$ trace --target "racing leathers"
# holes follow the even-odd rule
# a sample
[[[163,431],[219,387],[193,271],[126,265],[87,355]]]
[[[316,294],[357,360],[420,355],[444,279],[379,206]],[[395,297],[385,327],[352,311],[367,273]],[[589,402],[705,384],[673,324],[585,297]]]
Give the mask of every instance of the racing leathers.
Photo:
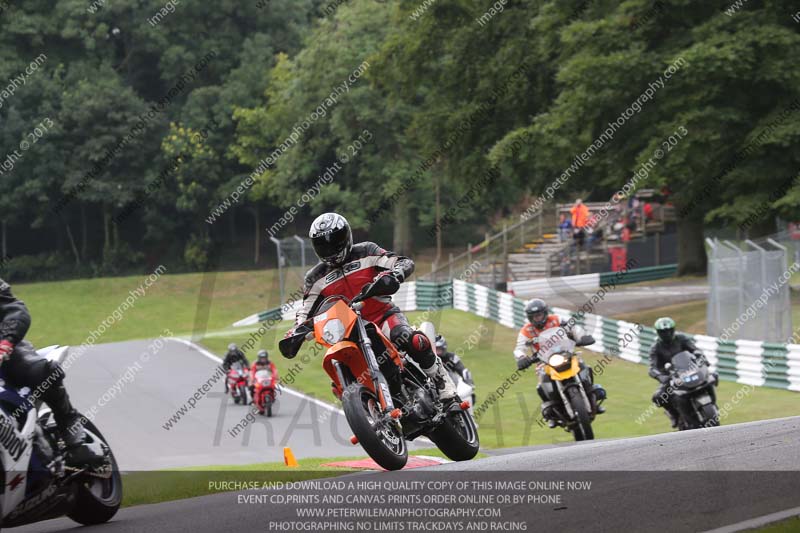
[[[56,424],[67,447],[67,462],[74,464],[93,464],[103,462],[104,458],[86,446],[82,418],[72,405],[63,382],[65,374],[60,364],[38,354],[28,341],[23,340],[31,324],[31,316],[25,304],[13,295],[9,284],[0,279],[0,353],[4,372],[9,381],[20,387],[27,387],[37,395],[51,408]]]
[[[410,259],[386,250],[371,241],[355,244],[343,261],[336,266],[321,262],[305,274],[303,304],[296,316],[296,325],[301,324],[316,313],[318,306],[329,296],[340,295],[351,299],[358,295],[363,287],[381,275],[392,275],[401,283],[414,272],[414,262]],[[441,399],[448,399],[454,396],[454,387],[441,362],[434,354],[431,343],[425,334],[411,327],[406,317],[388,296],[377,296],[365,300],[361,315],[365,321],[374,323],[399,348],[409,355],[435,383]],[[392,378],[397,370],[386,352],[380,353],[376,352],[376,357],[391,386]],[[377,335],[367,328],[373,347],[381,347],[383,343]]]
[[[223,360],[222,367],[227,374],[233,365],[238,362],[242,364],[244,368],[248,368],[250,365],[248,360],[244,353],[238,348],[234,351],[228,351]],[[229,389],[227,376],[224,381],[225,391],[227,393]]]
[[[277,368],[273,362],[269,361],[263,364],[257,360],[252,365],[250,372],[249,387],[251,395],[251,398],[254,398],[255,392],[255,383],[256,373],[260,370],[266,369],[271,373],[272,379],[271,383],[273,388],[277,382],[278,376]]]

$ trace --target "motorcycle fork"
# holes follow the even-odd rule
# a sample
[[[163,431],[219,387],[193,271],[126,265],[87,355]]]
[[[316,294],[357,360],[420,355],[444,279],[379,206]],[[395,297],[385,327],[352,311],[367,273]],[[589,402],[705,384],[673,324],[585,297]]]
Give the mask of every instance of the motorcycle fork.
[[[574,419],[576,415],[570,402],[566,395],[564,386],[561,381],[555,381],[555,383],[570,420]],[[589,399],[585,389],[578,375],[572,378],[581,392],[581,396],[590,412],[594,412],[592,408],[592,404]]]
[[[370,375],[376,390],[378,398],[385,407],[385,411],[392,411],[394,406],[386,379],[380,371],[379,366],[375,357],[371,342],[365,328],[363,321],[359,315],[357,322],[358,331],[361,341],[362,351],[364,355]]]
[[[562,402],[570,420],[572,420],[575,418],[575,414],[570,402],[565,393],[565,391],[562,381],[554,381],[557,389],[561,398]]]

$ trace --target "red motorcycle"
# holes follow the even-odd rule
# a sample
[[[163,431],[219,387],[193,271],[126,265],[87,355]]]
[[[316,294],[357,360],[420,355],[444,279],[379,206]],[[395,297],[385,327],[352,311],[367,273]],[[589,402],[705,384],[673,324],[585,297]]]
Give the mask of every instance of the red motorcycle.
[[[248,371],[241,363],[237,362],[230,367],[227,377],[228,383],[228,389],[236,404],[247,404],[247,388],[248,390],[247,381]]]
[[[255,371],[254,381],[253,402],[261,415],[272,416],[272,407],[275,400],[275,375],[268,369],[262,368]]]

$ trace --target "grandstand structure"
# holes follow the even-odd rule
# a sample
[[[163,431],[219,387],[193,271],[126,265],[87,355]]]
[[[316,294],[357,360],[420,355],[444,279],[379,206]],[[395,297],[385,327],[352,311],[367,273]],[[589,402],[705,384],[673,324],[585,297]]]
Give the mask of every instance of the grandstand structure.
[[[646,217],[643,201],[639,206],[638,225],[628,233],[625,243],[609,230],[614,222],[606,213],[607,202],[585,202],[591,216],[597,215],[600,219],[598,226],[605,229],[593,238],[588,236],[583,247],[577,245],[571,235],[559,234],[558,224],[562,214],[568,214],[573,204],[557,204],[546,207],[533,216],[512,225],[506,225],[496,234],[487,233],[483,241],[477,244],[468,243],[464,252],[451,255],[445,263],[434,266],[429,274],[423,275],[421,279],[429,281],[443,281],[460,277],[463,272],[469,271],[472,282],[504,291],[510,282],[544,278],[614,271],[611,259],[612,249],[624,249],[623,256],[628,259],[633,258],[638,267],[652,267],[675,263],[677,259],[677,237],[675,227],[675,210],[671,205],[651,203],[652,212]],[[651,190],[643,190],[637,193],[638,197],[647,200],[656,194]]]

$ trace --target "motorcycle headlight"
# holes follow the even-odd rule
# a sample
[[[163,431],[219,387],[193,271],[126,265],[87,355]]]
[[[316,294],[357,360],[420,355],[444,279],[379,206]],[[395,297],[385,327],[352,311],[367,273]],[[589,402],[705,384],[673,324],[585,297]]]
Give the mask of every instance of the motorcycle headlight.
[[[345,329],[343,323],[338,319],[331,319],[324,324],[322,339],[329,344],[334,344],[342,340],[345,334]]]
[[[555,354],[550,357],[548,361],[548,365],[554,368],[560,367],[568,362],[565,356],[561,354]]]

